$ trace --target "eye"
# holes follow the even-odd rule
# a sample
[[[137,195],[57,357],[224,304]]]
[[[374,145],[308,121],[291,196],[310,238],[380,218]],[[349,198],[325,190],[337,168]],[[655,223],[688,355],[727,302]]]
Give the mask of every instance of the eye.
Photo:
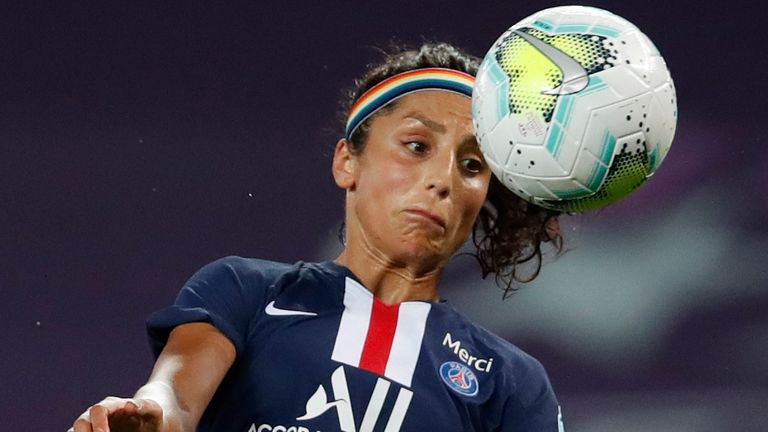
[[[470,159],[465,159],[460,162],[463,168],[467,171],[474,174],[480,173],[483,169],[484,165],[480,159],[472,158],[468,158]]]
[[[405,146],[410,150],[415,153],[420,154],[426,153],[428,149],[427,145],[421,142],[416,141],[413,141],[405,143]]]

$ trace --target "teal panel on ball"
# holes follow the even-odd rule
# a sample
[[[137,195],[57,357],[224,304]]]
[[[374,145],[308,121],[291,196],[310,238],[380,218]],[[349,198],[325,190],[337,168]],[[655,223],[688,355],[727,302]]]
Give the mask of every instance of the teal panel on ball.
[[[617,37],[620,33],[618,30],[611,28],[603,26],[595,26],[590,29],[590,33],[592,33],[604,36],[611,37]]]
[[[558,153],[559,153],[560,147],[564,138],[564,134],[560,127],[557,123],[553,123],[550,129],[549,137],[545,146],[548,152],[556,158]]]
[[[564,127],[562,128],[567,128],[570,119],[574,101],[574,97],[570,95],[560,97],[558,109],[555,115],[556,121],[560,123]]]
[[[588,86],[576,94],[577,97],[585,96],[604,89],[608,87],[603,81],[603,80],[598,77],[593,75],[589,77],[589,81]]]
[[[497,123],[509,115],[509,89],[507,84],[503,84],[498,87],[497,91],[496,108],[497,119],[496,120]]]
[[[603,144],[601,153],[599,157],[600,162],[596,161],[589,179],[587,182],[586,187],[595,192],[602,184],[607,172],[608,166],[610,166],[613,155],[615,149],[616,139],[607,129],[603,136]]]
[[[554,27],[553,23],[547,20],[539,18],[540,19],[535,20],[533,24],[536,27],[538,27],[547,31],[551,31]]]
[[[497,84],[496,95],[496,118],[493,124],[498,124],[498,122],[509,115],[509,88],[506,73],[501,68],[494,58],[489,65],[488,72]]]
[[[587,186],[592,192],[597,191],[605,177],[607,171],[607,167],[599,162],[595,162],[595,167],[594,165],[593,171],[587,183]]]
[[[604,134],[603,146],[601,154],[600,159],[604,165],[609,166],[614,152],[616,141],[616,139],[607,129]]]
[[[509,77],[506,73],[501,67],[494,56],[487,56],[484,61],[486,62],[486,70],[495,85],[500,85],[508,82]]]
[[[581,33],[586,32],[589,26],[585,24],[564,24],[559,26],[555,29],[555,33]]]
[[[577,189],[567,190],[555,192],[558,198],[562,200],[573,200],[586,197],[591,195],[595,192],[588,190],[585,188],[579,188]]]
[[[649,173],[654,173],[657,168],[660,162],[659,156],[660,150],[660,145],[657,144],[648,156],[649,162]]]

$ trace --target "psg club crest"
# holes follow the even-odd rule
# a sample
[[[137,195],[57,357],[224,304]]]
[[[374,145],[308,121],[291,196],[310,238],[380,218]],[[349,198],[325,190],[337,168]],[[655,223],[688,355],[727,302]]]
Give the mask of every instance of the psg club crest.
[[[476,377],[472,370],[459,362],[449,361],[442,364],[440,368],[440,376],[448,387],[460,394],[466,396],[473,396],[478,393],[479,385]]]

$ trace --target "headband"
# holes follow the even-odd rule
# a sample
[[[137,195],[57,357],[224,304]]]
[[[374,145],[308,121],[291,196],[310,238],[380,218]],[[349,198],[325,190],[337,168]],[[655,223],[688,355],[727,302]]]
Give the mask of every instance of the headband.
[[[404,72],[385,79],[368,90],[355,102],[351,109],[346,126],[346,136],[348,140],[357,127],[382,107],[394,100],[407,94],[422,90],[430,90],[434,89],[454,92],[471,97],[475,78],[467,73],[445,68],[424,68]]]

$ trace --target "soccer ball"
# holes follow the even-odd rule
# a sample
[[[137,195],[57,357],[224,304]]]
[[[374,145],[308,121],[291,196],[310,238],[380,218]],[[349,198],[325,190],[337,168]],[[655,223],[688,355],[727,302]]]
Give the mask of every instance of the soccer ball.
[[[638,28],[623,18],[602,9],[578,6],[567,6],[546,9],[528,17],[508,29],[492,46],[480,66],[473,91],[472,106],[475,131],[481,149],[490,168],[505,186],[523,198],[545,208],[567,212],[576,212],[600,208],[617,201],[639,187],[655,172],[668,152],[675,132],[677,113],[674,85],[664,60],[655,46]]]

